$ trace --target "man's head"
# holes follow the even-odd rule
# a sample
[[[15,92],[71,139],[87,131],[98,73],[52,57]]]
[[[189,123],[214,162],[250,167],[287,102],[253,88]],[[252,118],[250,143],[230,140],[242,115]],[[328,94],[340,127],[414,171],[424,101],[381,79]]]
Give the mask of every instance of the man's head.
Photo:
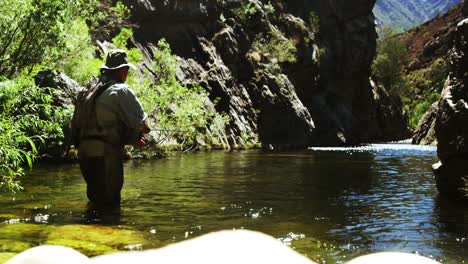
[[[136,67],[128,61],[127,54],[124,50],[120,49],[115,49],[110,51],[107,55],[105,64],[101,68],[101,73],[110,76],[115,80],[125,82],[127,77],[129,68],[137,69]]]

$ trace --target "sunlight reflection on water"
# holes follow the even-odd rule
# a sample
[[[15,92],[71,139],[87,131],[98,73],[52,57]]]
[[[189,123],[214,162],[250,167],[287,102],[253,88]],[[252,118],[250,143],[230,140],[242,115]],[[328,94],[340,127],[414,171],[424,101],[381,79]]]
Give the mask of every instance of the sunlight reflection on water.
[[[414,145],[403,143],[393,143],[391,144],[372,144],[359,146],[347,147],[311,147],[308,149],[313,151],[334,152],[358,153],[366,152],[375,153],[385,156],[394,156],[417,155],[421,155],[436,154],[437,150],[436,146]]]

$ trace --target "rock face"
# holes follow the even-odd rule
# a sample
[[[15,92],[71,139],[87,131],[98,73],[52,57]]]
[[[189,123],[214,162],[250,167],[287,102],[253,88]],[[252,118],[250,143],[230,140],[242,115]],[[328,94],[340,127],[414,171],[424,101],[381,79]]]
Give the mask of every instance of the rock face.
[[[398,100],[391,99],[387,93],[380,93],[377,97],[369,80],[371,63],[375,55],[376,35],[372,11],[375,1],[308,1],[304,0],[272,1],[266,4],[257,0],[244,1],[236,0],[225,1],[205,0],[181,1],[128,1],[122,1],[132,10],[132,18],[137,26],[134,37],[138,46],[149,47],[164,37],[170,44],[172,49],[181,59],[179,79],[186,84],[199,84],[209,92],[211,100],[219,99],[215,109],[229,114],[231,121],[227,131],[232,145],[243,145],[246,138],[259,138],[263,146],[282,147],[302,147],[314,145],[347,145],[365,142],[396,140],[409,136],[405,125],[394,126],[393,124],[406,124],[405,117]],[[308,22],[313,13],[319,18],[320,29],[316,35],[317,28]]]
[[[412,144],[429,145],[437,145],[437,141],[435,131],[435,123],[437,115],[438,107],[438,103],[436,102],[431,105],[430,109],[424,114],[418,124],[418,126],[413,136],[412,140]]]
[[[53,96],[53,105],[63,109],[69,109],[73,106],[77,99],[78,94],[83,88],[75,81],[63,73],[53,70],[47,69],[39,72],[34,77],[36,85],[44,89],[50,89]],[[43,160],[49,159],[56,160],[63,158],[69,143],[70,142],[71,130],[68,123],[63,124],[62,130],[64,134],[64,144],[60,143],[58,139],[52,138],[45,140],[44,145],[48,146],[41,151],[45,153],[40,153]]]
[[[78,83],[63,73],[52,70],[47,69],[39,72],[35,77],[35,82],[38,87],[47,88],[55,88],[54,93],[54,102],[57,106],[61,106],[66,107],[75,103],[78,93],[82,88]]]
[[[438,104],[438,110],[435,122],[435,132],[438,142],[438,154],[440,162],[433,166],[438,188],[441,193],[449,196],[468,200],[468,167],[466,163],[468,156],[468,71],[468,18],[458,23],[454,47],[450,59],[450,75],[442,93],[442,98]],[[465,12],[467,3],[465,1]]]
[[[448,69],[444,66],[449,64],[447,56],[452,48],[456,34],[457,25],[463,18],[462,10],[463,4],[450,9],[447,13],[432,20],[418,27],[398,35],[398,39],[403,42],[407,46],[411,63],[407,66],[406,71],[409,76],[419,76],[420,79],[426,78],[432,80],[431,87],[427,87],[421,82],[416,82],[412,88],[412,93],[409,97],[420,102],[427,100],[427,94],[436,92],[441,93],[448,75]],[[437,145],[437,141],[435,135],[435,120],[438,107],[436,101],[429,109],[419,122],[416,130],[413,136],[413,144]]]

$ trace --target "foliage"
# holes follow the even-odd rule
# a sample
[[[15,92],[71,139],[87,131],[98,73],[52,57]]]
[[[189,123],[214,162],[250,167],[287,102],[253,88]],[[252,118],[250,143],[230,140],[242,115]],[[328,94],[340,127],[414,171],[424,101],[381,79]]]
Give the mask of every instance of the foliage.
[[[391,29],[385,29],[383,33],[382,40],[379,41],[377,47],[377,55],[372,65],[372,74],[375,80],[391,92],[397,93],[405,86],[404,71],[403,73],[404,67],[407,63],[408,59],[408,52],[405,44],[396,38],[392,37],[393,33]]]
[[[248,17],[248,16],[252,16],[256,14],[259,10],[258,10],[253,2],[247,1],[249,2],[244,3],[242,7],[244,15]]]
[[[406,77],[408,87],[403,91],[401,95],[408,99],[403,102],[409,113],[409,124],[411,128],[415,129],[423,114],[429,109],[430,105],[438,100],[445,81],[448,75],[448,69],[446,63],[442,58],[435,60],[430,67],[410,72]]]
[[[117,23],[121,24],[125,18],[126,19],[129,16],[130,12],[130,10],[120,1],[118,1],[114,6],[110,8],[110,12],[114,14],[115,18],[117,19]]]
[[[310,29],[313,34],[314,32],[314,34],[319,32],[319,18],[314,11],[312,11],[309,13],[308,24]]]
[[[178,82],[176,77],[176,73],[178,65],[177,58],[173,55],[168,43],[163,39],[158,42],[157,47],[153,50],[154,56],[154,62],[152,68],[152,72],[154,78],[143,77],[143,78],[134,77],[129,79],[130,86],[133,87],[140,99],[145,109],[150,115],[157,116],[157,124],[158,128],[163,129],[181,130],[186,132],[180,138],[182,145],[190,145],[195,143],[197,138],[210,134],[216,138],[225,138],[225,127],[229,120],[227,116],[216,112],[205,90],[197,85],[190,87],[185,86]]]
[[[129,17],[130,11],[121,1],[117,1],[114,6],[112,6],[109,8],[104,6],[102,3],[106,1],[94,0],[79,0],[83,2],[80,9],[81,17],[86,19],[88,25],[93,32],[102,31],[107,31],[111,29],[119,28],[122,24],[125,24],[125,20]]]
[[[252,51],[260,51],[265,54],[269,54],[270,57],[276,58],[279,62],[283,63],[285,62],[292,63],[296,62],[297,58],[297,49],[294,40],[286,38],[276,27],[272,27],[271,31],[266,34],[262,33],[258,34],[252,45]]]
[[[0,120],[0,189],[6,190],[14,192],[21,190],[22,188],[19,183],[19,178],[24,175],[23,166],[26,162],[31,169],[33,160],[37,151],[34,144],[30,138],[26,136],[24,132],[19,127],[12,119],[8,119],[2,116]],[[31,151],[21,150],[26,147],[31,149]]]
[[[61,51],[58,59],[52,63],[45,65],[62,71],[81,85],[85,85],[93,76],[97,76],[99,74],[99,70],[103,63],[102,59],[95,58],[95,48],[93,47],[89,31],[89,28],[84,20],[79,18],[70,23],[70,24],[66,30],[68,37],[64,47]]]
[[[269,16],[275,13],[275,9],[270,0],[266,5],[265,3],[263,8],[264,10],[266,15]]]
[[[18,178],[24,174],[23,165],[31,167],[34,159],[43,152],[58,154],[62,149],[64,135],[62,128],[68,123],[71,116],[71,110],[59,107],[52,94],[59,91],[37,88],[30,76],[44,67],[60,70],[84,85],[91,77],[98,74],[102,61],[95,57],[95,50],[91,42],[90,29],[96,30],[109,15],[114,18],[124,19],[128,14],[128,10],[119,2],[108,11],[103,11],[101,2],[97,0],[30,0],[11,1],[0,0],[0,59],[0,189],[16,191],[21,189]],[[133,52],[131,58],[141,59],[141,54]]]
[[[412,129],[416,129],[419,122],[422,117],[429,109],[431,105],[435,102],[439,100],[440,96],[440,94],[436,92],[432,92],[423,97],[425,99],[423,99],[419,101],[415,101],[411,100],[406,97],[403,98],[403,102],[405,110],[409,113],[409,127]]]
[[[128,58],[131,63],[136,64],[140,63],[143,58],[143,56],[141,52],[136,48],[129,49],[127,48],[129,39],[133,37],[133,31],[130,29],[126,28],[122,28],[119,34],[115,36],[112,40],[113,45],[117,48],[123,49],[127,51]]]
[[[19,73],[24,69],[31,71],[34,66],[48,60],[53,62],[58,56],[58,52],[63,48],[68,37],[65,29],[67,24],[80,14],[81,1],[63,0],[30,0],[12,1],[0,0],[0,4],[2,8],[0,15],[0,76],[5,76],[10,78]]]
[[[1,111],[0,115],[4,118],[13,120],[20,129],[27,136],[32,138],[40,151],[41,147],[40,142],[47,142],[47,148],[51,149],[56,145],[62,144],[63,138],[63,134],[62,127],[70,120],[71,110],[62,108],[55,105],[52,94],[54,90],[36,87],[33,79],[29,77],[19,77],[17,79],[0,83],[0,107]]]
[[[35,86],[32,78],[26,77],[21,77],[14,80],[0,82],[0,174],[1,178],[0,189],[4,189],[16,191],[21,189],[17,179],[24,174],[22,167],[26,163],[30,168],[33,161],[40,150],[42,143],[48,142],[47,148],[51,149],[60,144],[63,139],[62,127],[69,119],[71,112],[52,105],[53,98],[50,91],[46,91]]]
[[[238,8],[236,8],[232,11],[242,24],[248,24],[248,21],[255,16],[260,13],[265,16],[268,17],[274,14],[275,13],[275,9],[270,0],[268,3],[258,3],[254,1],[248,0],[242,0],[241,2],[241,6]]]

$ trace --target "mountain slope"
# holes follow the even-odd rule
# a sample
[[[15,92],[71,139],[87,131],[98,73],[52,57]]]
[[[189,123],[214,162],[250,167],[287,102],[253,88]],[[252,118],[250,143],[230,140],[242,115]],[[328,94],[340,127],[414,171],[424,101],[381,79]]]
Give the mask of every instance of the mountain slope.
[[[410,99],[413,106],[409,108],[413,111],[418,108],[422,113],[428,110],[433,111],[427,114],[419,124],[414,136],[413,142],[419,144],[436,144],[434,126],[433,122],[437,108],[429,106],[434,102],[438,100],[441,91],[447,78],[448,72],[448,58],[449,52],[453,45],[457,25],[464,17],[462,10],[462,5],[457,5],[444,14],[415,28],[395,36],[406,45],[409,53],[409,64],[406,69],[407,78],[409,81],[411,89],[404,96]]]
[[[462,0],[414,0],[410,1],[402,0],[377,0],[376,4],[373,11],[376,17],[376,23],[379,28],[388,27],[392,28],[398,31],[404,31],[417,25],[425,22],[439,15],[445,13],[453,6],[460,3]]]

